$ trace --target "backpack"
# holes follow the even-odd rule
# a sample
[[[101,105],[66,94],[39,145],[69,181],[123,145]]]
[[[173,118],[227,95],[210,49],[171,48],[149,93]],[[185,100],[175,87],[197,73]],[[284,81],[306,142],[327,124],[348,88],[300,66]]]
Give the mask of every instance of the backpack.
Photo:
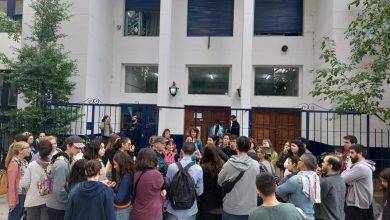
[[[183,210],[190,209],[193,205],[196,199],[195,183],[193,179],[188,172],[189,168],[195,164],[195,162],[190,163],[183,168],[179,161],[175,163],[179,169],[173,178],[170,186],[169,199],[171,205],[173,209],[179,210]]]
[[[0,172],[0,195],[6,194],[8,191],[8,184],[7,171],[5,169],[1,169]]]
[[[53,191],[53,179],[51,176],[51,170],[52,164],[50,163],[45,167],[40,163],[37,160],[37,162],[44,170],[43,174],[40,174],[40,176],[37,185],[40,196],[44,196],[47,195]]]

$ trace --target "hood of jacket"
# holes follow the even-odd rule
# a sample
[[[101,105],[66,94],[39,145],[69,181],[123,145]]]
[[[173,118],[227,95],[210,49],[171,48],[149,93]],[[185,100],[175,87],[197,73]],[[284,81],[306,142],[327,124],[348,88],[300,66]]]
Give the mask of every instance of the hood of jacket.
[[[252,158],[248,156],[240,157],[236,155],[234,155],[228,160],[227,164],[228,163],[233,167],[238,170],[241,171],[247,170],[251,164],[251,163],[253,160]]]
[[[80,195],[81,195],[88,198],[92,198],[96,197],[100,194],[106,189],[107,189],[107,186],[97,181],[85,181],[80,183],[79,184],[79,191]]]
[[[376,170],[375,165],[376,163],[374,161],[368,160],[365,160],[352,164],[351,168],[360,164],[364,165],[370,168],[372,171],[373,173]]]

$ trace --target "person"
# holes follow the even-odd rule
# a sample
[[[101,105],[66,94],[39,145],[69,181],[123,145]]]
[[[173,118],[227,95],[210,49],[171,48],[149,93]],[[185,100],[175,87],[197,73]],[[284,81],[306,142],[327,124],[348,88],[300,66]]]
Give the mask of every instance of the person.
[[[352,145],[357,144],[357,139],[355,136],[351,135],[345,135],[343,139],[343,145],[344,147],[342,157],[343,161],[343,165],[341,169],[341,172],[343,172],[350,169],[352,165],[352,162],[349,153],[350,153],[350,149],[349,149]]]
[[[179,154],[178,154],[176,149],[176,145],[173,141],[173,139],[171,139],[167,142],[166,149],[164,152],[164,158],[167,164],[169,165],[173,163],[178,162],[179,158]]]
[[[237,135],[235,136],[240,136],[240,125],[237,121],[237,117],[234,115],[232,115],[231,118],[232,123],[231,125],[230,134]]]
[[[40,142],[38,147],[39,155],[38,159],[35,160],[30,163],[27,168],[25,174],[21,180],[20,185],[23,188],[27,189],[26,199],[24,205],[27,211],[27,219],[47,220],[49,219],[46,205],[48,194],[46,193],[42,193],[38,187],[37,188],[37,183],[41,182],[44,177],[49,175],[50,169],[50,155],[52,151],[52,145],[49,141],[45,140],[45,141]]]
[[[220,147],[216,146],[216,139],[214,135],[212,135],[207,138],[207,144],[211,144],[215,146],[218,153],[218,154],[223,161],[226,162],[230,159],[229,158],[228,156]]]
[[[237,136],[235,135],[230,135],[229,138],[229,144],[230,142],[229,148],[225,148],[221,150],[230,158],[234,155],[237,155],[237,143],[236,145]]]
[[[259,219],[264,220],[302,220],[302,216],[298,211],[295,206],[289,203],[281,203],[276,199],[275,192],[277,188],[275,179],[272,174],[266,173],[261,173],[256,176],[256,184],[257,192],[258,196],[262,199],[263,203],[262,205],[256,208],[252,209],[249,215],[249,220],[255,220]]]
[[[298,169],[298,161],[301,159],[297,156],[291,156],[289,157],[288,158],[288,162],[287,169],[289,173],[286,177],[285,176],[279,184],[279,185],[285,182],[290,178],[298,174],[299,170]]]
[[[277,162],[276,163],[276,167],[280,169],[280,178],[283,178],[284,176],[284,172],[286,168],[285,169],[284,164],[288,157],[288,153],[290,148],[290,142],[288,141],[286,142],[285,142],[283,150],[279,153],[279,157]]]
[[[257,154],[259,158],[258,162],[259,162],[262,172],[266,172],[272,174],[274,174],[274,168],[272,164],[271,163],[271,158],[270,160],[271,155],[271,151],[270,148],[266,147],[259,147],[258,150],[258,154]]]
[[[390,219],[390,191],[389,187],[390,175],[390,168],[385,168],[384,171],[383,169],[379,175],[381,183],[383,190],[383,198],[384,204],[382,216],[382,220],[386,220]]]
[[[117,142],[121,139],[119,135],[115,134],[111,134],[106,148],[103,160],[103,164],[105,160],[106,162],[106,168],[105,166],[106,171],[106,175],[107,179],[112,181],[113,179],[113,175],[116,175],[112,173],[112,159],[115,154],[117,150],[117,146],[118,146]]]
[[[106,143],[105,153],[102,159],[103,163],[106,167],[108,162],[111,149],[113,148],[117,140],[118,141],[120,138],[120,136],[114,133],[109,136],[109,139],[107,145]]]
[[[112,127],[110,123],[110,116],[108,115],[104,115],[100,124],[99,123],[99,128],[101,131],[102,140],[104,144],[107,144],[109,139],[110,134],[114,132],[113,131]]]
[[[27,168],[28,164],[26,157],[30,156],[30,147],[28,143],[23,141],[15,142],[10,145],[5,161],[5,165],[7,169],[8,189],[7,197],[9,209],[8,220],[18,220],[22,217],[24,210],[24,204],[26,196],[25,190],[20,187],[20,181],[23,177]]]
[[[53,136],[47,136],[45,141],[46,141],[50,142],[52,149],[51,147],[51,151],[50,156],[49,154],[50,159],[56,154],[62,152],[62,150],[57,147],[57,137]],[[38,159],[39,159],[40,155],[38,154],[34,154],[34,155],[31,160],[30,162],[34,161]]]
[[[288,157],[292,156],[296,156],[301,157],[305,152],[305,148],[304,150],[303,144],[302,142],[296,139],[297,140],[292,140],[290,143],[290,149],[288,153]],[[284,164],[284,167],[287,169],[289,159],[287,158]],[[287,170],[285,170],[284,174],[284,178],[285,177],[291,173]]]
[[[72,158],[77,154],[81,152],[81,149],[86,146],[82,143],[84,141],[78,136],[74,135],[66,138],[64,144],[64,152],[54,155],[51,160],[52,165],[51,170],[51,177],[54,183],[53,186],[53,191],[49,194],[46,205],[49,217],[50,220],[60,220],[64,219],[66,204],[67,206],[68,195],[67,180],[69,176]]]
[[[309,219],[314,220],[314,213],[313,204],[321,202],[320,181],[318,176],[315,171],[317,167],[317,161],[316,157],[311,154],[303,154],[298,162],[298,168],[300,172],[296,175],[290,178],[284,183],[279,186],[277,193],[278,197],[284,198],[288,195],[288,202],[293,204],[297,207],[303,210],[305,214]]]
[[[218,175],[221,170],[223,166],[224,162],[220,157],[214,144],[206,144],[204,154],[200,164],[202,168],[203,174],[203,179],[204,191],[199,200],[199,213],[198,211],[199,220],[221,220],[223,211],[222,204],[222,188],[218,184]]]
[[[168,140],[171,138],[170,133],[170,129],[166,128],[166,130],[165,128],[162,134],[162,138],[163,137]]]
[[[369,219],[369,209],[371,204],[373,200],[373,183],[372,174],[375,170],[375,166],[372,162],[365,159],[366,155],[366,150],[364,146],[359,144],[353,144],[349,149],[349,153],[351,160],[352,164],[351,168],[344,171],[341,176],[347,186],[346,206],[345,211],[345,220],[358,220]]]
[[[162,210],[164,202],[164,199],[166,195],[166,191],[162,189],[164,182],[163,176],[161,174],[157,169],[158,165],[157,157],[155,153],[152,149],[148,148],[144,148],[139,151],[135,165],[135,169],[136,171],[134,175],[133,186],[134,184],[134,202],[133,209],[130,216],[130,219],[149,220],[162,219],[163,217]]]
[[[67,188],[70,190],[76,185],[79,183],[87,180],[87,178],[85,174],[85,165],[88,160],[84,159],[79,159],[81,160],[76,161],[72,167],[71,169],[67,183]]]
[[[135,146],[136,150],[136,154],[139,150],[139,149],[143,147],[142,144],[142,126],[140,122],[139,121],[139,117],[136,115],[135,114],[132,118],[132,122],[130,126],[127,131],[127,137],[130,138]]]
[[[65,213],[64,220],[83,220],[87,219],[102,220],[115,220],[114,203],[113,198],[113,194],[112,190],[108,188],[105,184],[99,181],[100,170],[102,169],[101,161],[96,160],[90,160],[86,162],[85,168],[85,172],[87,179],[87,181],[82,182],[73,187],[71,191],[70,191]]]
[[[312,152],[310,152],[308,148],[309,148],[309,142],[306,138],[302,137],[299,137],[298,140],[300,140],[303,144],[304,149],[305,147],[305,153],[308,154],[312,154]]]
[[[263,147],[267,147],[271,150],[271,154],[270,158],[272,166],[272,167],[276,167],[276,163],[278,159],[278,153],[274,150],[271,140],[269,138],[265,138],[264,140],[263,138],[262,145]]]
[[[39,153],[38,152],[34,145],[34,138],[32,134],[29,132],[27,131],[21,134],[27,138],[26,142],[29,144],[30,148],[30,152],[31,152],[29,157],[26,158],[27,161],[30,162],[35,154]]]
[[[224,128],[220,123],[220,121],[221,120],[217,119],[214,121],[214,125],[210,127],[208,135],[210,136],[211,135],[215,135],[216,137],[216,141],[217,145],[216,146],[220,145],[219,144],[220,139],[222,139],[222,137],[223,137],[225,133]]]
[[[87,145],[86,150],[86,151],[83,156],[85,160],[92,160],[96,159],[100,161],[102,164],[102,168],[100,177],[99,181],[102,181],[107,180],[106,171],[106,169],[101,158],[104,156],[105,152],[105,147],[103,142],[98,139],[94,139],[96,140],[92,140],[90,144]]]
[[[114,195],[114,199],[115,215],[117,220],[128,220],[132,209],[133,208],[131,202],[132,198],[133,186],[134,162],[128,154],[124,152],[118,152],[113,159],[114,166],[116,171],[115,188],[113,189]]]
[[[237,139],[237,155],[233,155],[223,166],[218,176],[218,183],[221,187],[225,181],[235,179],[243,172],[244,172],[240,180],[236,183],[231,191],[224,196],[223,203],[223,214],[222,219],[247,219],[251,209],[257,207],[257,201],[255,181],[256,176],[260,171],[258,163],[248,156],[247,153],[249,151],[251,143],[249,137],[242,136]]]
[[[196,150],[199,150],[200,154],[203,154],[204,152],[202,145],[202,141],[201,141],[199,129],[195,127],[191,127],[187,133],[187,135],[189,135],[192,139],[193,143],[194,142]]]
[[[196,199],[196,197],[201,195],[203,192],[203,172],[201,167],[192,161],[192,156],[195,151],[195,144],[192,142],[185,142],[182,148],[182,152],[183,158],[179,162],[169,165],[165,181],[166,185],[169,189],[172,184],[176,174],[178,173],[180,169],[185,169],[189,164],[188,173],[192,178],[193,182],[191,183],[194,185],[189,187],[195,189],[193,193],[197,193],[194,196],[193,204],[190,208],[181,210],[174,207],[170,198],[167,203],[167,214],[168,212],[167,220],[195,220],[198,209]],[[170,189],[170,193],[173,190],[179,190],[175,188],[176,189]],[[168,194],[172,197],[171,193]],[[186,188],[180,190],[186,190]],[[181,167],[179,170],[179,165]]]
[[[321,195],[321,204],[315,204],[315,216],[316,220],[344,220],[345,216],[344,208],[346,187],[344,182],[339,173],[342,165],[341,161],[338,157],[331,155],[324,157],[322,165],[322,172],[324,176],[320,181]]]
[[[154,141],[152,145],[152,148],[154,151],[158,160],[159,164],[158,168],[162,175],[165,177],[168,169],[168,165],[165,160],[164,158],[164,154],[163,153],[166,147],[167,140],[161,136],[157,136]]]
[[[247,155],[256,161],[259,161],[259,158],[257,152],[256,153],[257,145],[258,145],[256,139],[252,138],[250,139],[251,141],[251,145],[250,149],[247,154],[249,154]]]

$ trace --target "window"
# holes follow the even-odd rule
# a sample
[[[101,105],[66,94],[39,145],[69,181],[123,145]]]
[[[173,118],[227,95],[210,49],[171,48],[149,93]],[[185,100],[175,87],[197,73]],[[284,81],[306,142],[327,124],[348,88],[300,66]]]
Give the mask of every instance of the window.
[[[125,36],[159,36],[160,16],[160,0],[126,0],[125,17]]]
[[[158,85],[158,66],[156,65],[150,65],[146,66],[126,66],[125,69],[125,93],[157,93]]]
[[[0,0],[0,11],[5,13],[6,15],[7,13],[7,1],[9,0]]]
[[[9,107],[18,105],[17,104],[17,92],[15,87],[6,82],[5,81],[3,76],[0,76],[0,104],[1,108],[6,109]]]
[[[299,78],[299,67],[255,67],[255,95],[260,96],[298,96]]]
[[[188,0],[188,6],[187,29],[187,36],[233,36],[233,29],[234,7],[234,0]]]
[[[188,69],[189,73],[188,94],[206,94],[223,95],[227,95],[229,90],[229,79],[230,67],[189,67]]]
[[[254,35],[276,35],[297,36],[302,35],[303,29],[302,25],[303,21],[303,0],[255,0],[254,28]]]

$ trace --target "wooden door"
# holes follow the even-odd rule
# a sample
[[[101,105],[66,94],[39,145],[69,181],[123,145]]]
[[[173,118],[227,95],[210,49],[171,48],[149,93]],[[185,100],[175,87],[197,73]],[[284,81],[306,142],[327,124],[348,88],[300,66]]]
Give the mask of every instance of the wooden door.
[[[191,127],[196,127],[200,130],[202,143],[206,145],[208,132],[211,126],[214,125],[214,122],[216,119],[220,120],[220,124],[224,127],[225,131],[230,128],[230,108],[226,107],[214,107],[206,106],[202,107],[198,106],[185,106],[185,119],[184,130],[183,132],[185,136]]]
[[[254,138],[261,144],[263,139],[268,138],[270,139],[275,149],[279,153],[283,148],[284,144],[287,140],[291,140],[297,138],[301,136],[301,113],[299,112],[286,110],[286,111],[281,110],[275,111],[258,109],[254,109],[252,113],[252,137]]]

